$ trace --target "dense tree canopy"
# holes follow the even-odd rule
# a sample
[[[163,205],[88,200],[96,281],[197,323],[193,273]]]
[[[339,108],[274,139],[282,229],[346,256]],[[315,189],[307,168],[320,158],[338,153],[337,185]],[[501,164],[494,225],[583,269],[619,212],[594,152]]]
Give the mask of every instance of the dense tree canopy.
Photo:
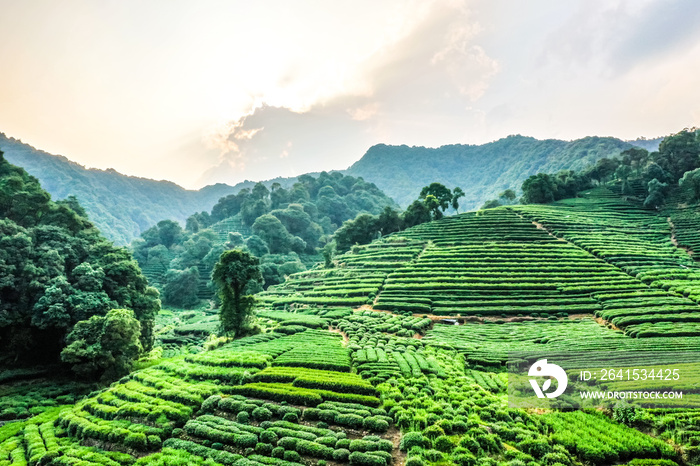
[[[236,249],[223,252],[212,273],[212,278],[218,289],[221,301],[220,316],[221,333],[242,337],[252,329],[254,297],[249,294],[252,287],[261,282],[263,278],[261,274],[258,259],[245,251]]]
[[[621,152],[618,157],[599,159],[596,163],[585,168],[581,172],[561,171],[555,175],[539,173],[528,178],[522,185],[523,194],[522,201],[526,203],[544,203],[575,196],[578,191],[586,189],[595,183],[604,185],[612,182],[617,185],[621,193],[627,195],[639,195],[633,188],[633,182],[646,187],[646,195],[642,199],[645,207],[657,209],[663,205],[672,185],[678,183],[687,201],[693,202],[700,199],[700,138],[699,131],[693,127],[668,136],[661,141],[658,151],[651,153],[641,148],[630,148]]]
[[[302,270],[318,260],[320,252],[336,229],[346,221],[361,213],[379,214],[396,205],[372,184],[361,179],[323,171],[318,177],[303,174],[293,186],[286,188],[275,182],[269,188],[260,183],[220,199],[210,213],[202,212],[193,215],[187,220],[185,229],[175,222],[165,219],[146,231],[131,244],[135,257],[162,292],[165,304],[180,307],[191,307],[197,304],[197,289],[202,290],[203,286],[194,287],[194,269],[198,269],[200,282],[208,277],[212,268],[224,250],[243,247],[260,258],[265,286],[279,283],[285,275]],[[385,223],[397,220],[388,218]],[[385,226],[383,232],[391,229]]]
[[[23,170],[8,163],[0,153],[0,347],[4,356],[16,361],[25,359],[34,361],[57,362],[67,336],[78,322],[87,320],[94,316],[104,316],[109,310],[117,307],[131,309],[140,324],[140,344],[148,350],[153,342],[153,320],[159,308],[158,291],[149,287],[136,262],[128,251],[105,240],[84,216],[75,199],[53,203],[37,181]]]
[[[127,309],[112,309],[105,316],[95,315],[86,320],[77,323],[67,337],[67,345],[61,352],[62,361],[71,365],[71,369],[79,376],[89,379],[99,379],[103,382],[112,381],[129,373],[135,360],[142,351],[140,340],[141,327],[133,312]]]
[[[388,206],[378,215],[371,215],[363,212],[353,219],[345,222],[336,232],[334,236],[335,248],[339,253],[347,251],[355,244],[366,244],[381,236],[396,232],[423,223],[442,218],[443,212],[451,206],[457,211],[458,205],[458,199],[464,194],[459,186],[453,191],[438,183],[432,183],[421,190],[420,198],[416,200],[401,214]],[[324,257],[326,265],[330,265],[331,248],[324,249]]]

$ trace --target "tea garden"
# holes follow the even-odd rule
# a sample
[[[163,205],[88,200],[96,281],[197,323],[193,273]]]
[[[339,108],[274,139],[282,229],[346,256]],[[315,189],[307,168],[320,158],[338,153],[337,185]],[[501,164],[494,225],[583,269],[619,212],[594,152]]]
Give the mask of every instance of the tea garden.
[[[7,373],[0,403],[0,419],[7,421],[0,429],[0,465],[174,465],[299,466],[358,465],[561,466],[627,464],[635,466],[700,464],[700,410],[669,406],[647,409],[613,403],[599,409],[542,411],[509,408],[504,363],[510,350],[538,353],[605,351],[620,355],[659,351],[678,353],[677,362],[689,351],[700,348],[700,288],[695,280],[700,269],[682,246],[694,247],[692,216],[677,211],[668,217],[641,209],[603,188],[552,204],[502,207],[445,218],[389,236],[335,258],[333,268],[318,267],[294,275],[258,295],[258,318],[266,331],[205,351],[177,351],[178,343],[205,348],[202,337],[213,324],[212,316],[196,312],[179,321],[164,319],[156,329],[166,350],[163,358],[103,389],[82,385],[22,382],[33,374]]]

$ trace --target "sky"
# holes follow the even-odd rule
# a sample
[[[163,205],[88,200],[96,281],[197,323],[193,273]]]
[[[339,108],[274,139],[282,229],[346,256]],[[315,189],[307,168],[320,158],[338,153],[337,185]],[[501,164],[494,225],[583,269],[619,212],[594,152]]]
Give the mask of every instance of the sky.
[[[694,0],[337,0],[264,0],[256,2],[233,0],[0,0],[0,64],[0,132],[89,167],[114,169],[125,174],[173,181],[191,190],[220,181],[228,184],[348,167],[376,143],[437,147],[447,144],[482,144],[513,134],[569,140],[594,135],[632,139],[667,135],[700,124],[700,4]]]

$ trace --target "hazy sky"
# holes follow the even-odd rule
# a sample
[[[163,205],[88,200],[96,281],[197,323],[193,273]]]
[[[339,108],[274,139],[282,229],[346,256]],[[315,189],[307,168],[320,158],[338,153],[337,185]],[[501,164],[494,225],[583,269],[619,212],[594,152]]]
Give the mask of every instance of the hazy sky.
[[[455,143],[485,143],[514,133],[546,138],[572,139],[588,135],[610,135],[628,139],[659,136],[700,124],[700,3],[694,0],[613,0],[353,1],[65,0],[0,0],[0,131],[49,152],[61,154],[89,167],[114,168],[123,173],[173,181],[191,189],[215,182],[237,182],[349,167],[374,143],[436,146]]]

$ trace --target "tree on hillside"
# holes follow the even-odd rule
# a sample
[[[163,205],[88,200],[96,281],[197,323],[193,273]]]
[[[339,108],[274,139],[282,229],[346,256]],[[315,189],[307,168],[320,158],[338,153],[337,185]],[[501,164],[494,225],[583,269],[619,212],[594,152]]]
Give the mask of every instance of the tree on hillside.
[[[646,149],[633,147],[624,151],[620,154],[621,158],[623,164],[629,166],[634,172],[636,176],[639,176],[643,167],[645,166],[649,159],[649,153]]]
[[[499,194],[499,198],[486,201],[482,206],[481,209],[489,209],[497,207],[504,205],[508,205],[513,204],[516,198],[516,193],[511,189],[507,189]]]
[[[197,267],[191,267],[184,270],[170,269],[166,274],[163,295],[163,301],[167,304],[185,308],[195,306],[198,302],[198,298],[197,294],[199,285],[199,271]]]
[[[523,182],[522,189],[523,193],[522,202],[526,204],[535,203],[544,203],[553,202],[554,200],[556,189],[556,184],[551,175],[543,173],[539,173],[536,175],[531,176]]]
[[[606,184],[613,175],[615,171],[620,163],[618,159],[602,158],[597,161],[594,167],[589,171],[589,175],[594,179],[597,180],[603,184]]]
[[[103,382],[110,382],[129,373],[135,360],[143,349],[140,342],[141,327],[133,312],[126,309],[113,309],[103,316],[93,316],[89,319],[77,323],[67,337],[67,345],[61,353],[61,361],[71,365],[71,369],[78,375],[90,379],[99,379]]]
[[[382,236],[387,235],[394,232],[400,231],[402,227],[402,223],[400,215],[397,211],[388,206],[387,205],[378,217],[377,222],[377,227],[380,232]]]
[[[252,330],[254,298],[248,291],[251,287],[262,285],[263,279],[260,269],[260,260],[249,253],[238,249],[223,252],[212,273],[212,278],[218,289],[219,296],[221,300],[220,315],[221,332],[240,338]]]
[[[632,173],[632,168],[628,165],[622,164],[615,170],[614,177],[621,181],[621,192],[624,194],[632,194],[632,190],[629,183],[629,179]]]
[[[448,208],[453,201],[453,195],[450,189],[440,183],[434,182],[429,185],[422,188],[419,197],[427,202],[427,197],[432,195],[435,199],[430,201],[429,210],[435,212],[438,208],[443,212]]]
[[[679,185],[686,191],[687,195],[687,199],[691,202],[700,199],[700,168],[698,168],[693,170],[685,172],[683,176],[679,181]]]
[[[428,222],[431,220],[431,212],[422,200],[416,200],[403,212],[402,217],[404,228],[408,228],[420,224]]]
[[[502,202],[507,203],[509,204],[514,202],[516,198],[516,194],[514,190],[510,189],[506,189],[506,190],[502,192],[499,194],[499,198]]]
[[[644,207],[657,209],[663,204],[665,200],[666,192],[668,185],[667,183],[663,183],[656,179],[654,179],[648,182],[648,195],[644,202]]]
[[[346,221],[335,233],[334,237],[337,245],[337,250],[340,252],[348,251],[354,244],[367,244],[378,237],[378,230],[377,217],[366,213],[358,215],[355,219]]]
[[[58,203],[53,202],[34,177],[29,176],[23,169],[9,164],[0,151],[0,354],[10,360],[38,363],[54,363],[58,361],[68,335],[77,323],[95,316],[103,316],[111,309],[124,307],[133,310],[141,325],[141,345],[148,350],[153,342],[153,323],[160,306],[157,290],[149,287],[136,262],[126,249],[116,247],[105,239],[82,214],[83,210],[74,198]]]
[[[459,204],[459,198],[464,197],[465,195],[464,191],[459,187],[455,187],[453,190],[452,195],[451,205],[453,209],[457,212],[458,212]]]
[[[485,202],[480,209],[482,210],[485,209],[489,209],[499,207],[503,204],[499,201],[500,200],[494,199]]]
[[[697,136],[695,129],[685,129],[678,133],[666,137],[660,144],[658,153],[655,154],[654,161],[658,164],[672,176],[670,181],[674,182],[682,177],[685,172],[698,168],[700,164],[700,141]]]

